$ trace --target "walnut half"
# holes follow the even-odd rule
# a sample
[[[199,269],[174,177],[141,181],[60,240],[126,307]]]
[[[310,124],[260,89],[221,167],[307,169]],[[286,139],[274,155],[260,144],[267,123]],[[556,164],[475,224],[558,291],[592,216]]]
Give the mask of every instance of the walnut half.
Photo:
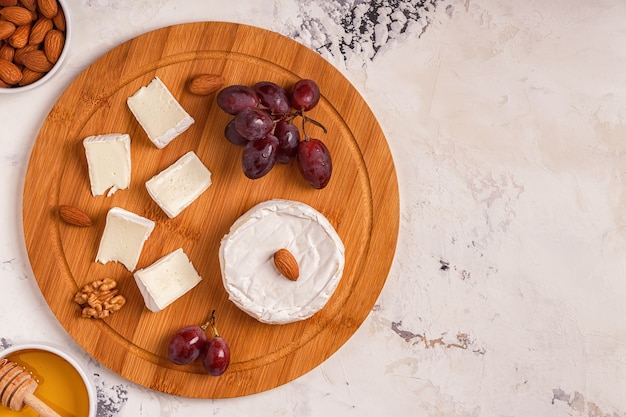
[[[102,280],[96,280],[86,285],[74,295],[74,301],[82,307],[82,317],[89,318],[103,318],[107,317],[114,312],[120,310],[126,302],[125,297],[118,294],[117,286],[117,282],[109,277]]]

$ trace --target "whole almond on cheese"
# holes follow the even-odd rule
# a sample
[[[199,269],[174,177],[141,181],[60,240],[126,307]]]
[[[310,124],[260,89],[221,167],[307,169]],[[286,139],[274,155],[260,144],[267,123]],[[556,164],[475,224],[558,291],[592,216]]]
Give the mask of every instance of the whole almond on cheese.
[[[30,35],[31,29],[31,25],[26,25],[18,26],[14,33],[10,36],[8,40],[10,45],[16,49],[21,48],[27,45]]]
[[[17,6],[8,6],[0,9],[0,15],[9,22],[13,23],[17,26],[21,26],[26,25],[30,23],[34,20],[33,15],[30,10],[23,7]]]
[[[297,261],[291,252],[283,248],[274,253],[273,259],[276,267],[281,274],[290,280],[295,281],[299,278],[299,267]]]
[[[16,26],[12,23],[8,21],[2,20],[0,22],[0,40],[6,39],[10,37],[15,31],[16,30]]]
[[[55,29],[48,31],[44,39],[44,51],[47,58],[51,63],[56,63],[58,60],[64,47],[65,41],[65,37],[63,33],[59,30]]]
[[[0,59],[0,80],[1,80],[10,85],[16,84],[20,81],[22,77],[22,73],[20,69],[13,63],[9,61],[4,59]]]
[[[53,24],[52,19],[44,17],[40,17],[34,24],[32,27],[28,43],[31,44],[39,44],[43,42],[46,34],[53,29]]]
[[[188,86],[188,90],[193,94],[200,95],[207,95],[219,89],[223,86],[224,82],[223,78],[219,75],[211,74],[201,74],[195,76],[190,82]]]
[[[68,224],[80,227],[86,227],[91,226],[92,222],[89,216],[81,210],[73,206],[67,205],[60,205],[59,208],[59,215],[62,220]]]
[[[39,8],[39,10],[45,17],[52,18],[57,14],[58,10],[58,4],[57,0],[37,0],[37,4]]]
[[[31,52],[25,53],[22,57],[22,61],[24,66],[36,72],[49,72],[53,65],[48,59],[44,51],[36,50]]]
[[[25,86],[33,83],[37,81],[42,78],[45,74],[46,73],[33,71],[25,67],[22,71],[23,75],[21,80],[18,83],[19,86]]]

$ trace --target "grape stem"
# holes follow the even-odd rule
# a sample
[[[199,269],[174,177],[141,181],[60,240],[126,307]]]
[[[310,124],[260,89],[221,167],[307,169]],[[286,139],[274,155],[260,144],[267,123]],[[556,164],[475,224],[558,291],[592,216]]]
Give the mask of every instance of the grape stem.
[[[218,334],[217,328],[215,324],[215,310],[213,310],[210,319],[209,317],[209,322],[212,328],[214,333],[214,337],[219,337],[219,332]]]
[[[207,322],[200,326],[200,328],[204,331],[210,326],[211,326],[214,333],[214,337],[219,337],[219,336],[216,325],[215,324],[215,310],[213,310],[210,317]]]
[[[302,128],[305,139],[305,140],[309,140],[310,137],[308,135],[305,128],[306,122],[309,122],[319,127],[323,130],[324,134],[327,134],[327,129],[321,123],[316,120],[309,117],[301,113],[302,119]]]
[[[306,131],[306,123],[310,123],[322,129],[324,134],[327,134],[327,129],[323,124],[316,120],[305,115],[304,110],[300,109],[302,110],[297,110],[289,114],[285,115],[282,119],[288,122],[292,122],[296,117],[301,116],[302,118],[302,130],[305,142],[311,138]]]

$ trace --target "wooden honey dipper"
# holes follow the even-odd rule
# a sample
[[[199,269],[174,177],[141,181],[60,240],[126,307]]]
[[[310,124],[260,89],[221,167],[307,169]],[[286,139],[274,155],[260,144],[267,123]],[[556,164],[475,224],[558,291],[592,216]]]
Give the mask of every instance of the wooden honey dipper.
[[[28,405],[42,417],[62,417],[46,404],[33,394],[38,386],[37,382],[27,370],[22,366],[5,358],[0,360],[0,401],[4,406],[16,411],[21,411],[24,405]]]

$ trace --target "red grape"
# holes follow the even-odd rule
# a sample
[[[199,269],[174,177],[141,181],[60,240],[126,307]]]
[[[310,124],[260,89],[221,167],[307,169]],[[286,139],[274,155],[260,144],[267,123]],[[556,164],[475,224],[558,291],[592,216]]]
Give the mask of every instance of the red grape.
[[[310,110],[316,106],[320,99],[320,91],[318,85],[313,80],[307,79],[302,79],[297,81],[292,90],[291,95],[291,104],[294,109],[301,111],[306,111]]]
[[[259,100],[255,92],[249,87],[242,85],[231,85],[221,90],[217,96],[217,103],[220,108],[227,113],[235,115],[245,108],[257,107],[259,103]]]
[[[228,344],[223,338],[216,334],[215,336],[207,340],[205,347],[202,353],[202,361],[205,369],[211,376],[218,376],[223,374],[228,368],[230,361],[230,350]]]
[[[252,141],[245,146],[242,156],[242,167],[245,175],[251,179],[256,179],[260,178],[268,173],[276,163],[279,143],[278,139],[272,135],[268,135],[261,139]]]
[[[330,153],[328,149],[323,142],[315,138],[311,138],[299,143],[298,149],[297,160],[299,169],[306,182],[316,189],[323,189],[328,183],[332,173],[332,163]]]
[[[283,115],[289,112],[291,109],[290,101],[284,89],[280,86],[272,82],[267,81],[263,81],[255,84],[252,88],[256,93],[261,104],[269,109],[273,115]]]
[[[234,119],[234,126],[237,132],[243,137],[249,140],[257,140],[265,137],[273,129],[273,121],[270,115],[266,111],[256,108],[249,107],[244,109],[237,114]]]
[[[288,164],[296,158],[298,145],[300,142],[300,133],[297,127],[291,123],[284,120],[279,120],[275,126],[274,134],[279,142],[277,153],[277,160],[279,163]]]
[[[230,362],[230,349],[227,343],[219,334],[215,322],[214,310],[208,323],[211,325],[213,332],[213,337],[207,340],[202,351],[202,361],[205,369],[211,376],[218,376],[224,373],[228,367]]]
[[[206,342],[206,337],[203,329],[199,326],[194,325],[185,327],[177,331],[171,338],[168,348],[168,354],[169,358],[173,363],[181,365],[191,362],[199,356]]]
[[[245,146],[249,141],[249,140],[240,135],[235,128],[235,122],[233,118],[227,125],[224,132],[224,135],[228,141],[235,145],[240,146]]]
[[[319,86],[313,79],[299,79],[288,93],[282,86],[270,81],[260,81],[249,87],[242,85],[232,85],[223,89],[218,95],[217,100],[220,108],[235,116],[224,129],[224,136],[233,144],[244,147],[241,163],[244,174],[251,179],[257,179],[266,175],[276,163],[288,164],[296,160],[298,168],[306,182],[316,189],[322,189],[329,183],[332,172],[332,163],[329,150],[322,141],[310,137],[305,130],[306,124],[313,124],[327,132],[323,124],[304,113],[317,106],[321,98]],[[294,118],[303,118],[301,131],[294,123]]]

